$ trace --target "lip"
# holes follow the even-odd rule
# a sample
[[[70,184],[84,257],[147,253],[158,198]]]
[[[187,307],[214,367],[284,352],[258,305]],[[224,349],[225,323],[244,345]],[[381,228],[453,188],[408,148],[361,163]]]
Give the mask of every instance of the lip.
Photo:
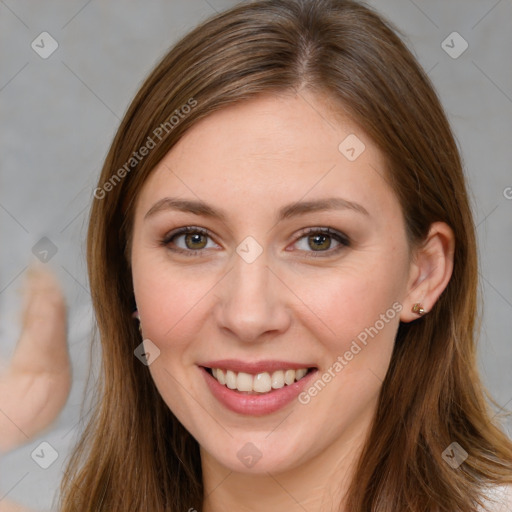
[[[290,385],[286,385],[282,388],[273,390],[264,394],[245,394],[228,388],[220,383],[208,372],[204,366],[198,366],[201,372],[211,393],[223,406],[232,411],[239,414],[251,416],[261,416],[270,414],[283,408],[293,402],[303,390],[307,387],[318,371],[317,369],[310,372],[298,381]],[[295,369],[304,368],[306,366],[296,366],[296,368],[289,366],[285,366],[285,368]],[[252,372],[247,371],[248,365],[244,365],[245,370],[240,370],[248,373]],[[219,365],[212,368],[222,368],[226,366]],[[283,369],[282,365],[277,369]],[[265,368],[269,369],[268,364]]]
[[[296,370],[304,368],[308,369],[316,366],[316,363],[301,363],[285,361],[271,360],[267,360],[248,362],[236,359],[224,359],[220,360],[210,361],[202,363],[198,363],[198,366],[201,366],[209,368],[219,368],[225,370],[230,370],[236,372],[243,372],[255,375],[259,373],[268,372],[272,372],[282,370],[292,369]]]

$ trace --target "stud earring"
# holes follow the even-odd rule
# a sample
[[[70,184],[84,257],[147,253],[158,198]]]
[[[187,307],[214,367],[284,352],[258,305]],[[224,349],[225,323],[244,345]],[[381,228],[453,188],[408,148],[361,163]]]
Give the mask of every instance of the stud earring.
[[[421,316],[425,314],[426,312],[421,303],[415,303],[412,307],[411,311]]]

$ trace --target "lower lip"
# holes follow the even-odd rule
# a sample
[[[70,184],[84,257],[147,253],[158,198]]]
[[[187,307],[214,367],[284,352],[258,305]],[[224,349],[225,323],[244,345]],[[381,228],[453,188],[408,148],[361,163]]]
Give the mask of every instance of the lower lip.
[[[231,411],[241,414],[255,416],[260,416],[270,414],[284,407],[297,398],[297,397],[309,383],[312,378],[317,372],[317,370],[311,371],[298,381],[290,385],[286,385],[282,388],[273,390],[264,394],[245,394],[229,388],[221,384],[203,367],[199,367],[203,374],[207,384],[210,390],[217,400]]]

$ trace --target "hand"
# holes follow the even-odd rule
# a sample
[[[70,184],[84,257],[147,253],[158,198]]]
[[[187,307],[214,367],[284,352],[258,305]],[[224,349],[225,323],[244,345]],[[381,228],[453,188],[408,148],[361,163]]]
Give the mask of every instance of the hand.
[[[67,401],[71,385],[71,369],[67,343],[66,306],[62,292],[53,274],[41,267],[29,269],[23,316],[22,332],[11,361],[6,371],[0,377],[0,452],[6,452],[24,443],[50,425],[57,416]]]
[[[30,510],[6,499],[4,499],[0,501],[0,512],[31,512]]]

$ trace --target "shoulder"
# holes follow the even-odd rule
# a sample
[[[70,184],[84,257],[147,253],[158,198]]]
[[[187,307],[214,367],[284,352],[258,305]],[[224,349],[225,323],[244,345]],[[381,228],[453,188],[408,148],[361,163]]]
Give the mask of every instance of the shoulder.
[[[479,508],[479,511],[484,512],[512,512],[512,484],[505,484],[501,485],[489,486],[484,494],[486,508]]]

